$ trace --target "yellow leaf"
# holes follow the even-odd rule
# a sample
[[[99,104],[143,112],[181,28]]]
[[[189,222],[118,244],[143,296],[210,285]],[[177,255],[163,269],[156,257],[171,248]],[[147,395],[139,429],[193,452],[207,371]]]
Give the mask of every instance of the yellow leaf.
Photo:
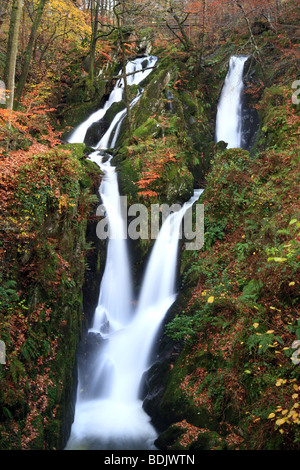
[[[253,326],[255,328],[257,328],[259,325],[259,323],[254,323]]]
[[[294,399],[298,398],[298,393],[296,393],[292,395],[293,400]]]
[[[212,303],[214,302],[214,296],[210,296],[207,301],[207,302],[211,304]]]
[[[284,419],[286,418],[281,418],[276,420],[276,425],[280,426],[280,425],[284,424],[286,420]]]
[[[269,330],[265,333],[267,334],[271,334],[274,333],[274,330]]]
[[[285,383],[286,383],[287,380],[285,379],[277,379],[276,384],[276,386],[280,386]]]
[[[289,283],[289,286],[294,286],[295,284],[295,282],[293,281]]]
[[[275,417],[275,413],[270,413],[268,417],[268,419],[271,419]]]

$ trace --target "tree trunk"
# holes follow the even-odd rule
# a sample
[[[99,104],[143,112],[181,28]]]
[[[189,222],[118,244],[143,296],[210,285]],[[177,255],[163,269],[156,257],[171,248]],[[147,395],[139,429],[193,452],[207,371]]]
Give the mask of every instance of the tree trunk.
[[[24,63],[21,75],[17,85],[16,94],[16,100],[18,103],[21,98],[28,74],[31,60],[35,41],[36,39],[38,28],[40,24],[44,8],[47,0],[40,0],[35,17],[33,23],[28,43],[26,48],[25,55]]]
[[[21,19],[23,4],[22,0],[14,0],[12,8],[12,11],[9,36],[10,40],[8,46],[8,50],[6,60],[6,84],[8,91],[7,108],[11,110],[13,109],[14,98],[15,76],[16,61],[18,49],[19,31]]]

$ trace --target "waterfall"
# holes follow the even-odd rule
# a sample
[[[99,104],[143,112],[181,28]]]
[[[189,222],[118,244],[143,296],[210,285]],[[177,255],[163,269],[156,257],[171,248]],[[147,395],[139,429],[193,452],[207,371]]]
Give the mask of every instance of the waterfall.
[[[89,158],[98,164],[104,173],[99,190],[109,223],[111,237],[108,241],[106,265],[101,283],[98,305],[95,312],[93,325],[88,334],[95,339],[94,346],[90,359],[90,363],[84,373],[79,373],[79,379],[74,420],[66,449],[155,449],[154,441],[158,435],[150,422],[150,417],[144,412],[139,395],[139,389],[142,376],[149,366],[149,357],[155,336],[164,317],[176,297],[175,285],[177,252],[181,222],[187,210],[200,196],[201,190],[195,191],[195,195],[177,212],[170,214],[163,224],[150,256],[137,305],[133,309],[131,279],[122,212],[116,172],[109,161],[103,162],[103,152],[96,150],[114,147],[122,121],[126,114],[125,110],[117,114],[110,127],[100,140],[95,150]],[[90,125],[99,120],[114,102],[122,99],[124,84],[121,77],[103,108],[92,115],[76,129],[70,137],[69,142],[84,142],[85,135]],[[128,84],[139,84],[152,70],[143,70],[144,58],[130,62],[127,66],[127,73],[136,72],[128,77]],[[156,57],[148,57],[146,67],[153,66],[156,61]],[[141,95],[140,92],[130,105],[135,104]],[[86,373],[89,377],[86,384],[82,378]]]
[[[87,132],[90,126],[99,121],[104,117],[106,113],[113,104],[122,101],[124,93],[124,78],[122,78],[122,70],[120,70],[119,75],[120,77],[117,81],[114,88],[110,94],[108,99],[102,108],[95,112],[87,119],[75,129],[68,139],[68,143],[83,143]],[[151,67],[154,67],[157,60],[157,57],[152,57],[146,60],[146,67],[143,67],[145,63],[145,58],[141,58],[128,62],[126,66],[127,82],[128,86],[137,85],[151,73]],[[114,147],[120,126],[126,114],[126,110],[124,109],[117,114],[106,133],[102,136],[95,148],[105,149]],[[141,90],[131,104],[132,107],[137,102],[141,95],[143,90]]]
[[[221,94],[218,106],[216,124],[216,142],[223,141],[227,143],[227,148],[239,148],[242,144],[242,123],[241,119],[242,109],[242,92],[244,87],[243,82],[243,76],[244,66],[249,56],[232,56],[230,59],[229,68]]]

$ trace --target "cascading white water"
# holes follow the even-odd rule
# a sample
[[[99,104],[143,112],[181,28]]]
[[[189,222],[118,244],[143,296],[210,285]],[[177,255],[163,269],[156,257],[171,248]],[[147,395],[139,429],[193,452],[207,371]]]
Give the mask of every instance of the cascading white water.
[[[108,244],[106,265],[100,288],[99,300],[90,334],[100,336],[102,340],[93,355],[90,368],[92,372],[89,382],[88,399],[83,398],[81,393],[84,386],[79,380],[74,422],[66,449],[153,449],[157,434],[142,406],[142,402],[139,398],[139,388],[143,373],[149,366],[148,362],[154,338],[165,315],[176,298],[175,283],[177,254],[180,225],[186,211],[199,197],[202,191],[196,191],[194,197],[177,212],[170,215],[164,222],[151,254],[137,306],[133,311],[131,280],[123,221],[116,173],[109,160],[103,164],[101,152],[95,151],[89,157],[101,167],[105,175],[100,186],[100,194],[107,213],[111,232]],[[98,111],[76,129],[70,138],[70,142],[83,142],[89,126],[103,116],[110,105],[122,97],[123,83],[120,79],[103,109]],[[117,115],[112,124],[96,147],[103,149],[112,148],[117,138],[121,123],[127,112],[123,111]],[[129,84],[139,84],[152,70],[142,70],[142,64],[146,59],[138,59],[128,64],[127,73],[137,72],[130,76]],[[148,57],[147,67],[153,66],[157,59]],[[131,104],[132,107],[140,97],[139,94]]]
[[[242,138],[241,127],[241,111],[242,105],[241,98],[244,85],[243,84],[243,77],[244,65],[248,58],[247,56],[232,56],[230,59],[229,68],[221,94],[218,106],[216,122],[216,142],[223,141],[227,143],[227,148],[237,148],[241,147]]]

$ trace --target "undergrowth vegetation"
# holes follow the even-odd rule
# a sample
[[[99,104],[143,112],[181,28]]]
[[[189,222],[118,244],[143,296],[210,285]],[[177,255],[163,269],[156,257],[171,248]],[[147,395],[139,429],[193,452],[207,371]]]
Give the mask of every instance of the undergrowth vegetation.
[[[42,144],[34,143],[26,150],[16,150],[0,161],[1,171],[0,189],[1,201],[0,226],[1,230],[0,253],[1,270],[0,309],[1,339],[6,345],[6,364],[1,366],[0,372],[1,386],[0,398],[1,410],[1,449],[29,449],[56,448],[61,445],[63,421],[67,412],[75,353],[82,326],[82,288],[86,266],[85,258],[88,247],[86,240],[86,227],[91,208],[97,198],[90,193],[94,183],[99,180],[98,171],[83,157],[84,146],[70,147],[61,145],[50,148]]]

